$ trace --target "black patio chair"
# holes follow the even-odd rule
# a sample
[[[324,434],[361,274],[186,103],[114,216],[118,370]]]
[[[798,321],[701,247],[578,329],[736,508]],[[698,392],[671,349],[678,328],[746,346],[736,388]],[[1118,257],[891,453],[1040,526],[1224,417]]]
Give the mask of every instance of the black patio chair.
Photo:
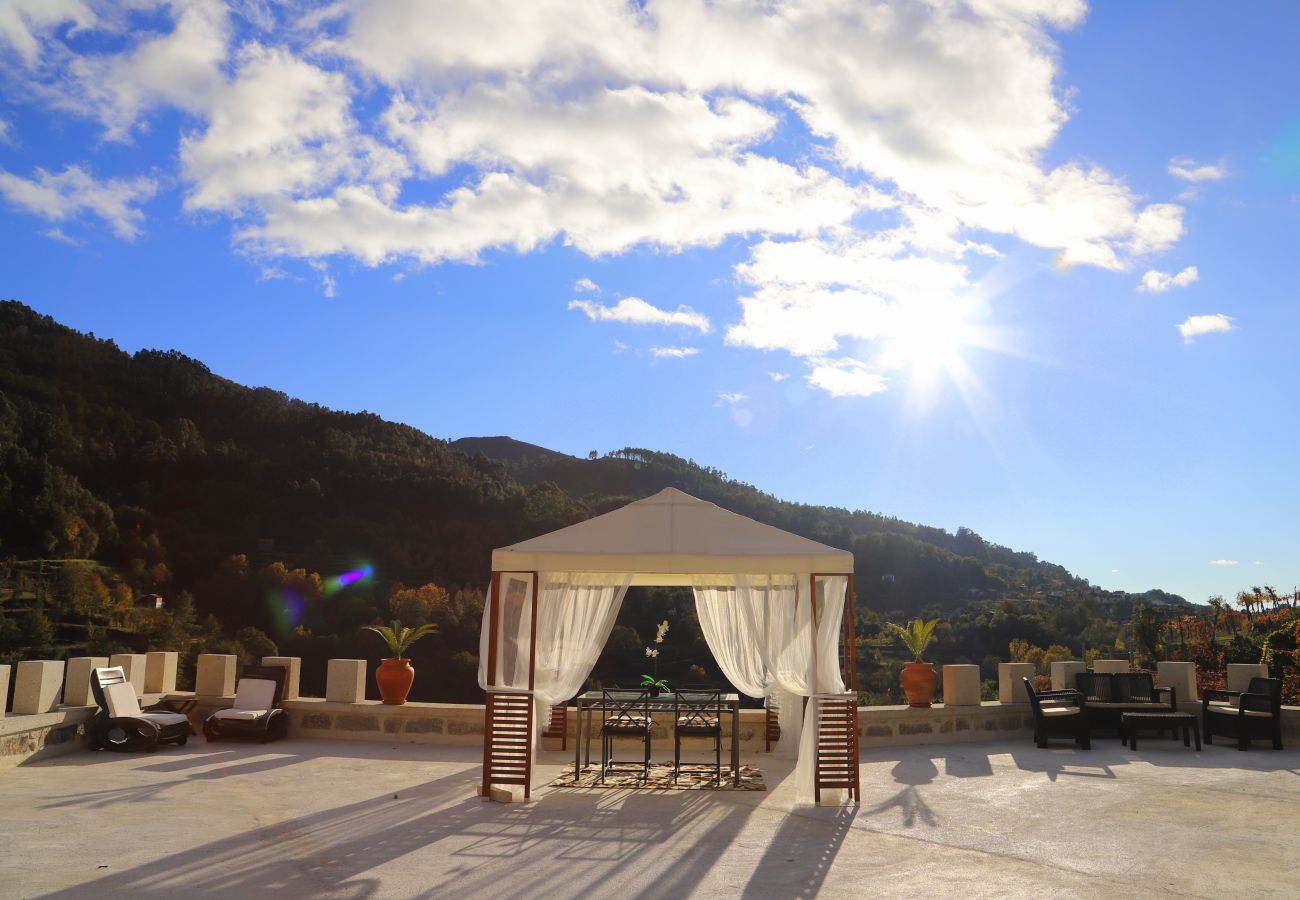
[[[205,738],[211,743],[227,737],[256,737],[264,743],[281,739],[287,735],[289,722],[287,712],[280,708],[286,672],[283,666],[246,666],[239,679],[236,694],[232,708],[216,710],[205,721],[203,727]]]
[[[1250,679],[1246,692],[1207,689],[1204,693],[1202,703],[1203,728],[1206,744],[1212,744],[1213,734],[1236,737],[1239,751],[1248,750],[1250,741],[1256,738],[1270,738],[1274,750],[1282,750],[1281,729],[1281,680],[1271,678],[1255,677]]]
[[[1046,748],[1049,738],[1072,739],[1083,749],[1090,749],[1090,743],[1085,698],[1079,691],[1063,690],[1037,692],[1029,678],[1023,678],[1033,714],[1034,726],[1034,741],[1039,748]]]
[[[674,714],[674,783],[679,779],[681,764],[681,744],[683,737],[712,737],[714,741],[715,757],[714,782],[719,785],[721,780],[721,749],[722,727],[721,691],[717,689],[689,690],[679,689],[675,695]]]
[[[185,746],[191,731],[188,718],[162,701],[142,710],[134,688],[126,678],[122,667],[94,668],[91,679],[92,693],[99,709],[88,727],[89,744],[92,750],[105,749],[126,752],[143,750],[154,751],[159,744],[170,743]]]
[[[636,771],[631,763],[619,763],[613,759],[613,741],[619,737],[639,737],[644,745],[644,758],[640,767],[642,780],[648,779],[651,754],[652,719],[649,703],[649,692],[642,690],[607,690],[602,690],[602,756],[600,781],[603,785],[606,774],[612,771]],[[615,768],[621,766],[628,768]]]

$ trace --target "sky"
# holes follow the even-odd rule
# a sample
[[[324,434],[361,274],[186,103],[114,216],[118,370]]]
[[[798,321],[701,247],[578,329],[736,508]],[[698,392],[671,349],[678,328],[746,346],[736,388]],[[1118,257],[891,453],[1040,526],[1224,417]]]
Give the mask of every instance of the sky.
[[[1279,0],[1232,7],[1204,0],[1095,4],[1049,0],[512,2],[354,2],[0,0],[0,293],[129,350],[176,348],[226,377],[339,409],[371,411],[445,438],[503,434],[580,456],[634,445],[686,456],[784,499],[873,511],[1029,550],[1109,590],[1169,590],[1197,602],[1265,583],[1289,591],[1300,578],[1300,481],[1296,474],[1300,265],[1300,5]]]

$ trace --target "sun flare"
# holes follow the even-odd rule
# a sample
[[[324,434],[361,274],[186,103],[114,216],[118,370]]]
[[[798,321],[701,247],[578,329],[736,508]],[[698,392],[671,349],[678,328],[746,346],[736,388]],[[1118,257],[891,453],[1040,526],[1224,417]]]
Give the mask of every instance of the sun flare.
[[[977,329],[969,320],[968,305],[955,302],[936,303],[910,304],[898,311],[885,338],[881,361],[886,368],[905,371],[915,386],[930,388],[944,375],[950,376],[964,369],[964,351],[979,342]]]

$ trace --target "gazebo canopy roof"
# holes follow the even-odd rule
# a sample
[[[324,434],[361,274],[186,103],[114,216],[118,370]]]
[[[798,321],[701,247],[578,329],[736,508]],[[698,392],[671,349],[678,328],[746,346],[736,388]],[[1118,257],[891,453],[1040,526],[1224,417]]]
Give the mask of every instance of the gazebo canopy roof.
[[[852,574],[853,554],[781,530],[728,511],[672,487],[608,513],[544,535],[492,551],[493,571],[635,572],[633,585],[689,585],[693,576],[708,575],[799,573]]]

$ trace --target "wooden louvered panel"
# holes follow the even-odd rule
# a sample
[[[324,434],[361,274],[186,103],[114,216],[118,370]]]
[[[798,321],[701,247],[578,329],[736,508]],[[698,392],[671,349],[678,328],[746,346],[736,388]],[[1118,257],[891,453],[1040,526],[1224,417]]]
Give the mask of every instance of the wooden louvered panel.
[[[533,700],[531,692],[519,691],[489,690],[487,696],[484,743],[484,792],[494,785],[524,785],[526,799],[530,796],[532,715]]]
[[[857,702],[855,694],[836,694],[832,695],[818,695],[817,738],[815,765],[815,800],[820,803],[822,789],[847,789],[855,802],[860,802],[859,751],[857,732]]]
[[[775,698],[768,696],[765,703],[765,751],[770,753],[772,745],[781,739],[781,728],[779,722],[779,707]]]
[[[561,742],[561,750],[567,750],[567,704],[557,704],[551,708],[550,718],[544,736],[550,738],[559,738]]]

